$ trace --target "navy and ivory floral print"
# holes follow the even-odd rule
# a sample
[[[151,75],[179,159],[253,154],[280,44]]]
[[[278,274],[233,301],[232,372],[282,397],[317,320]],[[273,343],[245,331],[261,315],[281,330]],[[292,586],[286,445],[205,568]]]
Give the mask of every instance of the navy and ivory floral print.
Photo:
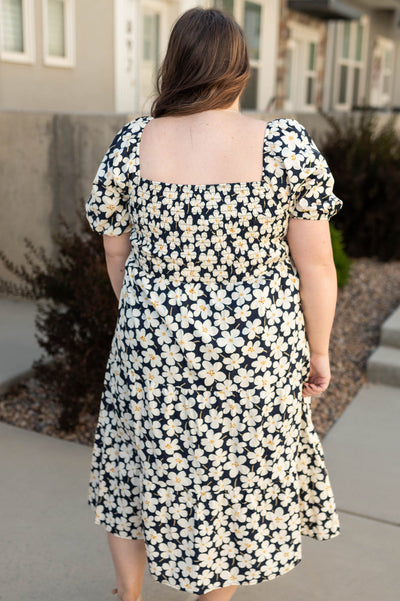
[[[194,185],[181,185],[144,179],[140,174],[139,153],[141,134],[152,117],[141,117],[126,124],[115,137],[99,167],[85,208],[91,228],[100,234],[116,236],[129,232],[132,249],[126,262],[115,333],[108,362],[93,449],[88,502],[95,512],[95,522],[119,537],[145,540],[149,569],[156,579],[178,590],[199,594],[230,585],[254,584],[280,576],[294,568],[301,560],[301,534],[325,541],[340,534],[339,520],[321,443],[312,423],[310,397],[302,397],[302,384],[308,373],[310,356],[300,298],[298,273],[291,257],[286,237],[289,219],[329,220],[343,205],[333,192],[334,180],[326,162],[303,126],[291,118],[271,121],[265,130],[263,172],[261,181]]]

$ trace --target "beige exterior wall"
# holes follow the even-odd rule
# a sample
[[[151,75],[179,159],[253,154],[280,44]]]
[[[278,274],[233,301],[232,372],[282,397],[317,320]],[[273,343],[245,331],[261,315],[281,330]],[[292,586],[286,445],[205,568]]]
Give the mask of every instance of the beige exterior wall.
[[[43,55],[43,25],[42,0],[34,0],[35,59],[33,64],[25,64],[0,61],[0,109],[27,110],[71,112],[114,112],[114,45],[113,22],[113,0],[75,0],[75,44],[76,66],[70,67],[44,66]]]

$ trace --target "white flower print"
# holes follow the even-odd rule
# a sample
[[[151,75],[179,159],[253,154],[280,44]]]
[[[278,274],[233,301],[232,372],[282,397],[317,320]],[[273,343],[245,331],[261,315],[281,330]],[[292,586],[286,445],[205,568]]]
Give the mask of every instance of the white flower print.
[[[206,207],[208,211],[212,210],[217,208],[221,200],[221,196],[219,192],[216,192],[215,187],[211,185],[210,189],[205,191],[204,194],[204,198],[206,202]]]
[[[271,304],[271,300],[266,289],[255,289],[253,297],[254,299],[250,305],[250,309],[257,309],[259,317],[264,317],[267,309]]]
[[[221,329],[221,330],[230,328],[235,321],[235,319],[232,315],[229,310],[225,309],[216,314],[214,322],[217,327]]]
[[[321,445],[312,423],[310,401],[302,397],[302,381],[310,358],[299,294],[300,281],[290,255],[286,235],[289,218],[330,219],[343,205],[333,193],[334,182],[328,166],[304,128],[294,119],[276,119],[266,126],[262,178],[259,182],[215,185],[174,185],[142,179],[138,150],[142,131],[150,117],[133,119],[119,131],[99,167],[86,208],[89,223],[95,232],[115,236],[130,231],[132,249],[125,266],[125,275],[118,308],[118,317],[107,366],[93,449],[88,501],[95,513],[94,521],[122,538],[133,539],[144,538],[152,577],[179,590],[198,595],[231,584],[255,584],[286,574],[301,561],[300,533],[322,540],[339,535],[340,525]]]
[[[199,376],[205,380],[205,385],[208,386],[212,385],[216,381],[222,381],[224,378],[224,374],[222,370],[221,372],[222,363],[220,362],[211,363],[210,361],[203,361],[203,369],[199,372]]]
[[[209,319],[202,321],[199,320],[195,321],[194,326],[195,330],[194,331],[195,336],[200,336],[204,343],[209,343],[215,337],[218,331],[216,327],[213,325]]]
[[[234,353],[228,357],[224,358],[224,365],[226,369],[230,371],[237,370],[237,369],[245,360],[244,356],[241,355],[237,353]]]
[[[231,353],[235,351],[237,347],[239,347],[244,343],[244,338],[240,336],[240,330],[235,329],[233,330],[229,330],[221,332],[221,337],[217,339],[217,344],[223,348],[227,353]]]
[[[221,289],[216,292],[212,291],[210,293],[210,303],[216,311],[220,311],[225,308],[225,306],[230,304],[232,302],[230,297],[228,296],[226,290]]]

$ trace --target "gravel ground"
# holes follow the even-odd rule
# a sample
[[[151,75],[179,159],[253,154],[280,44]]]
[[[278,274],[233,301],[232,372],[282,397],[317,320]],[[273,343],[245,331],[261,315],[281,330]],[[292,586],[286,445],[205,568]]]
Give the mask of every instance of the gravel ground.
[[[353,398],[366,379],[365,374],[367,359],[379,342],[380,326],[385,319],[400,303],[400,261],[384,263],[371,259],[354,259],[349,280],[345,287],[339,290],[335,318],[332,330],[330,349],[332,379],[328,390],[321,396],[312,398],[312,411],[313,421],[318,434],[322,439]],[[21,427],[33,430],[55,437],[92,445],[98,416],[85,414],[81,416],[78,426],[74,432],[68,433],[59,430],[57,424],[60,408],[55,402],[47,398],[36,381],[31,378],[9,389],[7,393],[0,396],[0,420]]]

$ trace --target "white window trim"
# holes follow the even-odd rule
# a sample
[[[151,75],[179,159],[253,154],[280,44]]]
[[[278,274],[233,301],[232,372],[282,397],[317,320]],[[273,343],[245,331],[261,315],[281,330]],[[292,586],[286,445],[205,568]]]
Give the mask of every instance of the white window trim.
[[[343,22],[338,24],[336,40],[337,39],[335,62],[334,68],[333,103],[334,109],[338,111],[350,111],[352,107],[353,87],[354,80],[351,77],[355,67],[360,69],[360,77],[358,98],[357,101],[359,101],[365,91],[366,73],[366,57],[369,33],[369,20],[367,16],[363,15],[360,20],[363,27],[363,38],[361,54],[361,60],[354,59],[354,53],[356,41],[356,27],[359,21],[350,21],[350,43],[349,52],[350,58],[344,58],[340,56],[343,38]],[[340,81],[340,66],[348,66],[347,81],[346,88],[347,86],[349,102],[341,103],[338,100]]]
[[[35,61],[35,41],[34,18],[34,0],[22,0],[23,18],[23,36],[24,52],[12,52],[3,50],[2,33],[2,29],[0,26],[0,57],[1,61],[7,62],[27,64],[33,64]],[[2,0],[0,0],[0,17],[2,13]]]
[[[256,107],[253,109],[246,109],[246,112],[257,112],[263,109],[262,97],[263,97],[262,83],[264,68],[265,45],[264,44],[265,20],[267,12],[265,2],[262,0],[248,0],[251,2],[260,6],[261,10],[260,36],[259,55],[259,59],[250,59],[249,61],[251,69],[256,69],[258,73],[257,84]],[[240,23],[242,28],[244,29],[245,19],[245,0],[237,0],[234,4],[234,16],[237,22]]]
[[[75,0],[64,0],[65,8],[65,32],[64,30],[65,38],[66,57],[60,57],[52,56],[47,54],[48,40],[47,2],[47,0],[42,0],[43,34],[43,59],[44,65],[52,67],[69,68],[75,67],[76,61],[75,44],[76,46],[75,7]]]
[[[316,44],[316,55],[315,59],[316,65],[315,71],[309,71],[307,61],[307,66],[300,75],[302,80],[300,88],[301,97],[300,102],[297,106],[294,105],[291,98],[284,100],[284,110],[295,111],[306,113],[315,113],[317,110],[315,102],[312,104],[306,104],[305,100],[306,84],[307,77],[311,75],[313,76],[315,81],[317,80],[318,68],[318,53],[320,41],[320,34],[319,30],[311,26],[302,24],[295,22],[289,22],[290,36],[287,43],[292,50],[296,51],[299,42],[308,44],[312,42]],[[292,74],[294,72],[292,64]],[[293,91],[293,80],[292,83],[292,89]]]
[[[141,0],[139,11],[139,22],[142,26],[144,13],[148,10],[159,14],[160,18],[159,41],[159,64],[161,64],[163,56],[164,56],[167,48],[169,32],[168,15],[168,6],[164,1],[156,0]],[[149,111],[154,95],[148,99],[143,97],[141,65],[140,66],[137,78],[140,93],[139,94],[139,100],[138,104],[140,113]],[[137,33],[138,43],[138,56],[140,61],[143,61],[143,29],[141,25]]]
[[[384,52],[384,60],[386,57],[386,52],[390,50],[392,58],[391,66],[387,67],[385,60],[383,61],[382,74],[381,76],[382,80],[382,84],[380,92],[380,104],[376,106],[380,107],[386,107],[391,104],[392,98],[392,94],[393,90],[395,49],[395,44],[394,40],[386,37],[380,36],[376,36],[376,44],[380,46]],[[385,93],[384,90],[384,79],[388,76],[389,78],[389,92]],[[370,92],[370,103],[372,103],[371,94]]]
[[[307,67],[304,72],[304,93],[307,89],[307,81],[310,77],[313,81],[313,90],[314,102],[307,103],[305,98],[302,110],[311,110],[314,112],[316,109],[316,101],[315,103],[316,95],[316,87],[318,71],[317,68],[318,53],[319,45],[319,40],[312,40],[308,39],[307,44],[308,48],[307,49],[309,52],[309,45],[314,42],[315,46],[315,66],[314,70],[311,70]],[[309,56],[306,57],[309,58]]]
[[[275,100],[276,89],[275,84],[275,67],[278,45],[278,29],[280,0],[248,0],[261,6],[261,13],[259,59],[250,59],[250,67],[258,70],[258,82],[257,89],[256,108],[252,109],[244,109],[246,113],[256,113],[261,111],[265,111],[268,105]],[[245,0],[234,0],[234,11],[233,16],[243,29],[244,28],[245,8]],[[212,0],[205,0],[203,5],[208,8],[213,6]],[[190,7],[185,5],[185,9]],[[193,6],[197,5],[194,1]]]

